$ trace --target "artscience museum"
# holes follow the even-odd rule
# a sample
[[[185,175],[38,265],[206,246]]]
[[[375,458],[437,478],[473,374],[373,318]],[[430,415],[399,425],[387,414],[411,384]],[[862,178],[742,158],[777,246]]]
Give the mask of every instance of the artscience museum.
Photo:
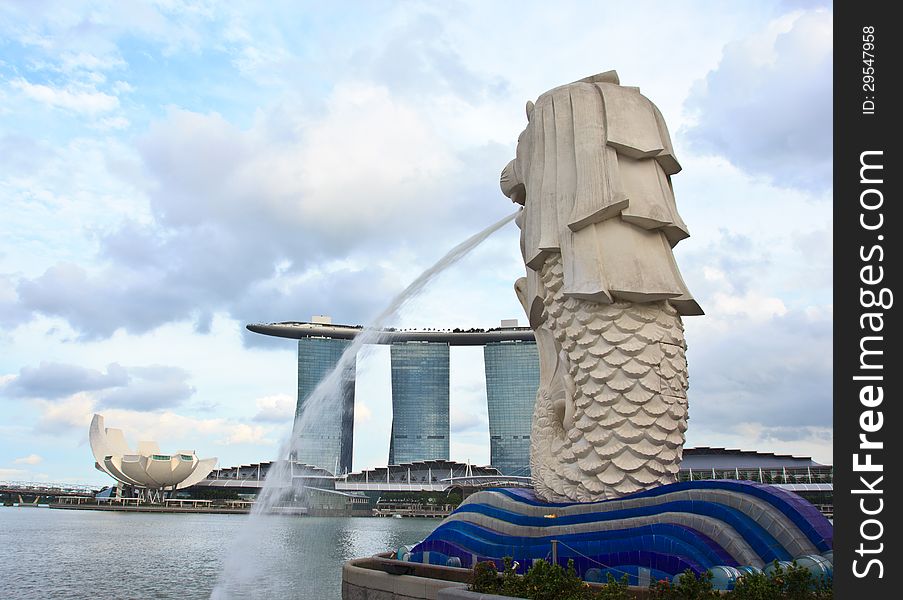
[[[90,425],[89,438],[97,469],[109,475],[122,484],[133,488],[137,496],[159,501],[165,492],[187,488],[205,479],[217,464],[217,458],[199,459],[194,450],[181,450],[172,454],[162,453],[156,441],[139,441],[136,449],[129,448],[122,429],[106,428],[103,415],[95,414]]]

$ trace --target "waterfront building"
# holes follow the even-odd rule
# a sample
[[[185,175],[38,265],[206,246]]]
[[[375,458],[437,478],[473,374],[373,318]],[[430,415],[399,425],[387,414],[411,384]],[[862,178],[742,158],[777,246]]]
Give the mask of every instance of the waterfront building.
[[[530,476],[529,458],[533,408],[539,383],[537,343],[525,341],[488,342],[484,347],[484,363],[489,422],[491,464],[505,475]]]
[[[336,474],[340,474],[350,471],[352,463],[355,378],[355,364],[351,362],[342,378],[340,403],[326,403],[310,407],[317,415],[302,419],[298,418],[309,405],[312,393],[323,378],[332,371],[351,342],[349,340],[321,337],[305,337],[298,340],[298,391],[294,429],[293,458],[299,462],[318,466]]]
[[[449,346],[483,346],[489,422],[491,465],[507,477],[529,476],[530,433],[539,373],[538,353],[532,329],[518,326],[517,320],[506,320],[496,329],[409,330],[383,329],[375,343],[391,345],[392,370],[393,421],[389,455],[390,464],[449,458]],[[699,447],[684,449],[679,478],[684,481],[703,479],[740,479],[778,485],[802,496],[827,513],[833,509],[833,469],[805,457],[732,449]],[[311,321],[248,325],[249,330],[266,335],[299,339],[299,411],[305,396],[330,369],[361,328],[332,324],[328,317],[316,317]],[[296,457],[300,461],[333,472],[339,454],[339,475],[350,472],[353,425],[353,373],[349,373],[341,407],[337,407],[331,419],[319,421],[315,431],[308,432],[311,452],[319,448],[319,440],[348,440],[341,446],[346,455],[336,450]],[[386,477],[388,470],[380,474],[361,472],[360,477]],[[391,473],[407,476],[407,467]]]
[[[141,501],[162,503],[165,494],[190,487],[205,479],[218,462],[216,458],[200,459],[194,451],[182,450],[173,454],[164,454],[155,441],[139,441],[135,448],[129,447],[121,429],[105,427],[104,416],[95,413],[89,428],[89,442],[95,461],[95,468],[133,490]]]
[[[803,497],[828,516],[833,516],[833,466],[817,463],[811,457],[746,450],[699,446],[694,448],[684,448],[679,475],[679,481],[687,481],[733,479],[776,485]]]
[[[449,459],[449,347],[447,343],[413,341],[390,345],[393,417],[390,438],[388,465],[427,460]]]
[[[538,364],[533,331],[513,320],[503,320],[499,328],[489,329],[414,330],[387,328],[380,331],[374,343],[390,345],[393,416],[389,445],[389,464],[449,458],[450,442],[449,411],[449,346],[484,346],[490,363],[486,370],[491,436],[492,457],[510,474],[528,475],[530,422],[538,381]],[[247,325],[252,332],[298,340],[298,400],[296,416],[294,459],[340,475],[350,470],[353,433],[354,371],[352,365],[343,379],[345,383],[340,406],[316,407],[322,416],[297,422],[297,417],[308,408],[308,397],[321,379],[330,373],[361,327],[333,324],[328,316],[316,316],[309,322],[290,322]]]
[[[502,473],[493,466],[479,466],[447,460],[428,460],[373,468],[334,477],[326,470],[303,464],[291,464],[291,480],[297,484],[320,489],[333,489],[347,493],[367,492],[373,503],[385,492],[447,492],[455,488],[472,489],[483,487],[514,487],[530,484],[529,478]],[[679,481],[720,480],[740,480],[774,485],[805,498],[828,516],[833,515],[833,466],[818,463],[809,457],[756,451],[710,447],[684,448]],[[234,490],[255,495],[262,486],[272,463],[266,463],[216,469],[204,480],[198,483],[196,488]]]
[[[291,461],[285,470],[294,484],[300,488],[332,489],[344,492],[374,492],[374,502],[382,492],[446,492],[455,487],[486,485],[492,487],[509,487],[529,484],[529,478],[503,476],[495,467],[479,466],[448,460],[428,460],[389,465],[333,477],[327,470]],[[254,464],[216,469],[204,480],[197,484],[196,489],[239,491],[248,494],[257,494],[262,487],[270,470],[276,463],[264,462]]]

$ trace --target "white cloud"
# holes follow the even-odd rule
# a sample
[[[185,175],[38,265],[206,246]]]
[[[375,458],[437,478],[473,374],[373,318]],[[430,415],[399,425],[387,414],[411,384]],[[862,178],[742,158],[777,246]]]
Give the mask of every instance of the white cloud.
[[[47,105],[81,113],[94,114],[112,111],[119,107],[119,101],[117,97],[96,90],[91,88],[79,89],[71,86],[66,88],[58,88],[42,84],[33,84],[22,78],[16,78],[11,83],[12,87],[19,90],[29,98]]]
[[[131,124],[127,118],[120,116],[116,116],[114,117],[106,117],[101,119],[96,123],[96,127],[102,130],[119,130],[128,128]]]
[[[62,54],[59,61],[60,67],[64,72],[83,71],[105,71],[125,67],[126,65],[125,61],[119,56],[102,56],[87,52],[73,52],[69,51]]]
[[[696,85],[686,104],[697,122],[685,132],[689,141],[701,150],[718,153],[749,172],[770,177],[780,185],[798,186],[823,191],[832,186],[832,96],[833,17],[830,9],[791,13],[774,20],[764,29],[725,46],[720,64]]]
[[[805,426],[782,427],[778,426],[766,426],[758,422],[750,422],[746,421],[722,425],[714,428],[699,424],[688,430],[688,446],[699,445],[757,450],[765,450],[776,453],[810,457],[822,464],[833,464],[833,431],[831,427]]]
[[[747,293],[741,296],[722,293],[715,293],[712,311],[716,316],[733,315],[745,315],[754,320],[762,320],[777,316],[781,316],[787,313],[787,308],[781,299],[777,298],[764,296],[754,291],[747,291]]]
[[[33,401],[39,410],[40,416],[37,423],[37,429],[44,432],[55,433],[65,432],[72,429],[87,431],[92,417],[96,401],[89,393],[83,392],[61,400],[54,401],[44,400],[37,400]]]
[[[113,83],[112,88],[117,94],[123,94],[135,92],[135,87],[130,84],[128,81],[118,80]]]
[[[361,322],[451,245],[511,210],[496,181],[524,123],[523,102],[560,83],[616,67],[626,85],[637,85],[664,110],[685,172],[675,178],[678,204],[694,236],[678,247],[678,263],[709,316],[687,321],[691,357],[691,428],[707,445],[728,429],[739,446],[781,450],[782,421],[798,428],[826,428],[829,408],[830,284],[830,193],[816,193],[806,178],[823,181],[830,148],[809,125],[825,117],[825,14],[795,12],[778,20],[774,3],[681,5],[660,2],[651,21],[648,7],[572,3],[550,16],[545,3],[524,3],[517,9],[473,1],[463,10],[432,4],[360,9],[351,19],[341,7],[320,7],[299,25],[294,6],[111,5],[103,11],[68,2],[10,9],[0,24],[0,36],[18,44],[0,66],[10,84],[0,90],[0,117],[10,134],[0,137],[0,198],[5,208],[0,231],[0,343],[15,350],[0,357],[0,373],[16,373],[43,360],[104,367],[114,361],[185,366],[197,391],[176,408],[147,412],[124,406],[102,409],[111,425],[175,448],[190,446],[233,464],[275,457],[273,445],[291,425],[252,420],[257,413],[288,414],[297,365],[293,343],[244,333],[243,323],[332,313],[337,321]],[[514,226],[501,232],[409,306],[399,321],[412,326],[492,326],[505,317],[524,317],[510,286],[523,269]],[[85,469],[84,449],[67,453],[28,444],[32,437],[76,449],[103,394],[96,390],[42,404],[25,399],[3,405],[5,445],[40,453],[54,479]],[[479,350],[467,358],[452,357],[453,458],[489,462]],[[354,464],[385,464],[391,415],[388,357],[377,374],[358,374]],[[623,53],[644,30],[644,53]],[[737,421],[753,424],[764,431],[729,429]],[[266,349],[242,347],[242,339],[266,343]],[[697,113],[700,128],[682,130]]]
[[[366,403],[356,401],[354,409],[355,423],[366,424],[373,418],[373,412]]]
[[[225,435],[220,443],[227,444],[274,445],[277,441],[268,436],[273,432],[271,428],[260,426],[254,426],[246,424],[233,424],[226,428]]]
[[[450,428],[452,432],[456,434],[475,429],[485,432],[488,426],[486,419],[485,412],[480,413],[467,410],[453,405],[450,409]]]
[[[35,465],[39,464],[43,461],[43,457],[36,454],[31,454],[24,457],[16,458],[14,461],[15,464],[20,464]]]
[[[195,393],[195,388],[189,384],[190,374],[182,368],[162,365],[124,367],[115,362],[107,365],[106,372],[71,364],[42,361],[37,367],[23,367],[18,375],[0,386],[0,391],[11,397],[53,400],[85,392],[96,392],[93,397],[98,398],[102,407],[121,407],[135,409],[156,409],[181,404]]]
[[[262,422],[283,423],[291,423],[293,419],[296,405],[295,399],[291,396],[287,394],[278,394],[259,398],[254,401],[257,408],[257,412],[253,418],[254,421]]]
[[[286,156],[270,168],[273,183],[287,182],[296,178],[305,194],[299,208],[301,217],[331,227],[350,227],[357,230],[409,221],[424,213],[423,193],[429,190],[440,190],[449,183],[445,180],[456,170],[457,160],[417,112],[382,87],[361,83],[349,83],[337,86],[329,102],[330,113],[306,133],[306,142],[298,156]],[[272,190],[274,198],[289,190],[281,187]]]
[[[450,445],[450,453],[451,459],[461,462],[469,462],[474,465],[487,465],[490,463],[489,456],[489,446],[488,441],[481,436],[460,437],[460,436],[451,440]]]
[[[20,478],[28,473],[28,471],[21,469],[0,468],[0,478],[5,479],[15,479]]]
[[[334,93],[323,116],[302,123],[275,123],[279,113],[262,113],[248,129],[240,129],[221,116],[175,109],[151,128],[140,147],[148,177],[152,223],[126,221],[98,235],[103,268],[86,269],[80,264],[59,261],[37,277],[20,279],[17,287],[19,316],[36,313],[64,317],[86,340],[109,336],[121,327],[134,334],[149,331],[169,321],[197,319],[201,332],[205,314],[224,309],[234,317],[250,320],[254,312],[288,320],[296,315],[276,313],[314,300],[346,309],[335,316],[358,323],[376,311],[380,297],[388,300],[426,259],[436,259],[449,247],[510,209],[502,198],[477,212],[484,195],[496,196],[495,174],[485,177],[474,193],[471,173],[420,113],[380,86],[343,83]],[[486,163],[504,164],[505,153]],[[403,260],[413,253],[420,263]],[[387,232],[405,233],[386,238]]]
[[[714,267],[708,266],[703,266],[703,274],[706,280],[715,282],[718,281],[725,281],[726,277],[725,273],[720,269]]]
[[[122,409],[102,410],[107,426],[123,429],[132,444],[140,440],[150,439],[177,449],[192,449],[204,454],[213,453],[216,445],[228,445],[241,444],[270,446],[276,443],[285,428],[247,423],[225,418],[199,418],[176,413],[172,411],[150,412]],[[80,393],[59,401],[38,400],[33,402],[40,412],[37,430],[49,433],[86,432],[94,413],[98,411],[98,402],[90,393]]]

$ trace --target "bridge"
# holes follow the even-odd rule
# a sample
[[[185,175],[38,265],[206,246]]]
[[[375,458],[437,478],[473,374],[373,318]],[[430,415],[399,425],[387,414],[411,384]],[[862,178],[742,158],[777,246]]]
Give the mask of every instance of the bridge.
[[[39,504],[42,500],[49,502],[66,497],[74,497],[93,498],[101,487],[81,484],[53,483],[47,482],[0,481],[0,502],[4,503]]]

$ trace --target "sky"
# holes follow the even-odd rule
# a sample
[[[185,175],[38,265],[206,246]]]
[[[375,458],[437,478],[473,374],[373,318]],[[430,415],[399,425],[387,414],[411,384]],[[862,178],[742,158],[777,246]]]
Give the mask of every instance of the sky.
[[[829,3],[800,1],[689,2],[479,2],[276,2],[0,0],[0,480],[111,483],[94,466],[86,434],[93,413],[104,413],[107,426],[122,428],[130,442],[155,438],[164,450],[192,449],[227,466],[274,459],[290,428],[296,397],[296,344],[250,333],[243,325],[331,315],[335,323],[366,324],[401,290],[457,243],[515,210],[499,191],[498,176],[526,123],[524,105],[552,87],[611,69],[657,104],[667,121],[683,171],[672,178],[678,207],[692,234],[674,250],[684,278],[707,315],[685,318],[690,378],[688,446],[721,446],[806,455],[832,463],[832,9]],[[511,286],[523,273],[516,227],[511,223],[444,274],[397,319],[396,327],[492,327],[508,317],[526,321]],[[481,349],[455,347],[451,353],[451,458],[486,465],[490,454]],[[392,414],[388,349],[375,347],[357,360],[354,469],[386,464]]]

